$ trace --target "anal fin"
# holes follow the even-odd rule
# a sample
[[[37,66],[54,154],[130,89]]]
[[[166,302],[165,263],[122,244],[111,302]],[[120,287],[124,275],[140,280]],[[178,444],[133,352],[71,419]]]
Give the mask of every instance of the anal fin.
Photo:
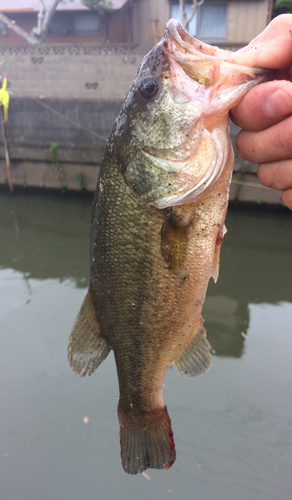
[[[73,370],[81,375],[79,376],[91,375],[108,355],[110,351],[110,349],[105,339],[100,334],[100,327],[96,317],[90,287],[77,316],[69,339],[68,352],[69,361]]]
[[[203,321],[202,318],[196,329],[195,335],[192,338],[183,351],[173,364],[176,371],[181,375],[188,378],[193,378],[206,372],[210,368],[212,361],[212,356],[210,352],[211,347],[206,337],[206,330],[203,325]]]

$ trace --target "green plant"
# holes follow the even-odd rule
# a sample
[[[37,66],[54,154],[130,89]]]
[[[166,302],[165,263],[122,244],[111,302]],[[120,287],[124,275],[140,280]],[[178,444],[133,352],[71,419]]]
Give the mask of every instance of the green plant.
[[[110,12],[114,10],[113,6],[111,1],[105,0],[82,0],[83,5],[84,5],[95,11],[100,15],[104,15],[106,12]]]
[[[283,9],[292,10],[292,0],[279,0],[274,3],[273,10]]]
[[[78,184],[80,190],[84,189],[85,185],[84,187],[84,177],[82,172],[78,172],[75,177],[76,180]]]
[[[279,15],[287,13],[292,13],[292,0],[279,0],[275,2],[274,3],[272,11],[272,16],[273,18],[278,16]]]
[[[246,174],[242,172],[238,172],[237,175],[237,182],[241,183],[245,180]]]
[[[56,179],[63,179],[63,172],[58,160],[58,146],[55,144],[51,144],[50,147],[50,152],[51,160],[53,167]]]

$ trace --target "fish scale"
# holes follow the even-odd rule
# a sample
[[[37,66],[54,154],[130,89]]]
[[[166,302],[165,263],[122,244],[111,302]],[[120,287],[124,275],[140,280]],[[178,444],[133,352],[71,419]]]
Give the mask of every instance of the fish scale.
[[[93,373],[110,351],[114,351],[120,390],[118,409],[122,466],[127,473],[135,474],[149,468],[167,469],[175,462],[176,455],[170,419],[162,395],[165,373],[171,365],[184,377],[195,377],[209,370],[212,360],[201,313],[209,279],[218,277],[220,248],[225,230],[224,226],[233,164],[233,153],[229,135],[228,112],[252,86],[269,78],[267,70],[236,65],[236,55],[204,44],[187,34],[175,20],[169,20],[164,38],[145,57],[108,139],[93,204],[91,227],[90,283],[88,291],[75,322],[69,341],[68,354],[72,368],[82,376]]]

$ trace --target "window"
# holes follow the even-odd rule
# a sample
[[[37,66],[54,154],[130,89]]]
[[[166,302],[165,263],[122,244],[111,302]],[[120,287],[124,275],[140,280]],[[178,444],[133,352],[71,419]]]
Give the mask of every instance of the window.
[[[0,36],[6,36],[7,34],[7,26],[4,22],[0,21]]]
[[[100,31],[100,23],[98,15],[95,13],[90,13],[84,12],[82,13],[78,13],[74,14],[74,32],[77,33],[95,33]]]
[[[72,12],[68,13],[62,12],[58,12],[54,14],[51,24],[49,28],[49,33],[55,35],[64,35],[77,34],[96,33],[100,31],[100,21],[97,13],[87,12]]]
[[[195,14],[192,20],[189,24],[189,33],[194,36],[196,36],[197,32],[197,25],[198,9]],[[180,5],[176,4],[172,4],[174,5],[171,5],[171,17],[178,20],[181,23]],[[186,4],[185,9],[186,7],[186,11],[187,17],[189,17],[191,13],[191,6],[190,4]]]
[[[227,19],[227,4],[212,5],[202,4],[200,11],[200,20],[198,33],[198,37],[203,40],[210,41],[225,41],[226,37]]]
[[[226,40],[227,20],[227,4],[206,4],[204,3],[196,12],[194,17],[189,25],[189,33],[203,41],[210,42],[223,42]],[[181,19],[180,14],[180,8],[178,4],[173,4],[171,7],[171,16],[175,18],[180,22]],[[186,4],[186,10],[188,17],[191,12],[191,4]]]
[[[72,22],[71,15],[68,13],[55,13],[53,17],[48,31],[50,34],[59,35],[66,35],[71,33],[72,31]]]

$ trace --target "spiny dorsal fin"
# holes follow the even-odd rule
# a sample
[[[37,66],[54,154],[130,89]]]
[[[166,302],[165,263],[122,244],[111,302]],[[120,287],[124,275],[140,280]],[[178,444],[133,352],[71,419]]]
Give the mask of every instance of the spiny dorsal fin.
[[[106,341],[100,334],[100,327],[96,317],[90,287],[82,304],[80,311],[77,316],[70,336],[68,348],[68,355],[69,361],[73,370],[83,376],[87,374],[91,375],[108,355],[110,350]]]
[[[203,319],[199,323],[195,334],[180,355],[173,364],[173,366],[183,377],[193,378],[206,372],[210,368],[212,361],[212,356],[210,352],[211,347],[206,337],[206,331],[203,325]]]

